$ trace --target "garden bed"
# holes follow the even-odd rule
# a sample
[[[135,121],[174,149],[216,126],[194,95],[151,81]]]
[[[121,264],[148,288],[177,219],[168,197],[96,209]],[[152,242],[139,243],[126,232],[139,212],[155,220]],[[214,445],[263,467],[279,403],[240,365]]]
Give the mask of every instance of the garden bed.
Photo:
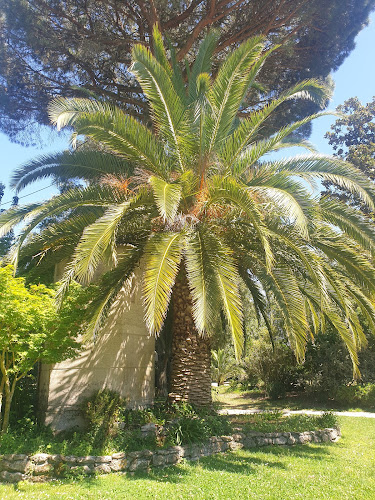
[[[25,479],[36,480],[45,480],[56,477],[69,477],[99,474],[105,474],[113,472],[125,472],[146,471],[153,467],[164,467],[181,462],[182,459],[193,460],[230,450],[246,449],[274,445],[289,445],[335,441],[339,438],[341,431],[337,428],[325,428],[327,429],[299,432],[276,432],[264,433],[250,430],[246,433],[238,433],[228,436],[212,437],[203,444],[193,444],[182,446],[175,446],[154,451],[144,450],[125,453],[121,452],[105,456],[67,456],[39,453],[34,455],[18,454],[2,455],[0,461],[0,480],[7,482],[18,482]]]

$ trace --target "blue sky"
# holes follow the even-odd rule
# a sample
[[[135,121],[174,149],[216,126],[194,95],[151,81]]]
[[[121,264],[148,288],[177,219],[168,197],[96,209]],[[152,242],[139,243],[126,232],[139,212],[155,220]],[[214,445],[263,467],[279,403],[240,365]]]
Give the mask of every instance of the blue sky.
[[[369,102],[375,94],[375,14],[373,12],[369,26],[360,32],[356,39],[356,47],[337,72],[332,75],[336,85],[334,95],[328,109],[333,109],[350,97],[356,96],[364,103]],[[25,162],[41,154],[61,150],[68,146],[67,134],[57,135],[52,143],[40,149],[32,147],[26,148],[10,142],[4,134],[0,134],[0,149],[1,153],[0,168],[0,181],[6,185],[6,190],[3,199],[3,203],[0,208],[9,208],[10,204],[4,204],[12,199],[13,193],[9,188],[9,182],[12,171]],[[310,140],[322,153],[333,153],[324,135],[329,129],[330,125],[335,119],[331,117],[324,117],[314,121],[313,130]],[[24,196],[37,190],[43,189],[37,193],[25,197],[20,202],[40,201],[48,198],[56,192],[51,186],[44,189],[51,182],[42,182],[33,185],[23,191],[20,196]]]

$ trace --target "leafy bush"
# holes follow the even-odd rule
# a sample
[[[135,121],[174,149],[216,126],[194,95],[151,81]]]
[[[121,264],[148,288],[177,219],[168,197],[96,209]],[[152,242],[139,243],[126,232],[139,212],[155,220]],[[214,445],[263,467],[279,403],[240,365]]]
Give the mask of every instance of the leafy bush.
[[[116,422],[120,420],[121,413],[126,403],[125,399],[121,398],[119,394],[110,390],[106,389],[94,393],[90,398],[86,399],[82,405],[82,411],[87,427],[88,431],[95,431],[99,430],[106,436],[113,428]]]
[[[154,423],[159,425],[163,425],[165,421],[163,413],[154,407],[139,409],[129,409],[127,408],[123,410],[121,420],[127,428],[135,428],[140,427],[148,423]]]
[[[0,354],[2,361],[0,381],[3,399],[1,433],[5,433],[9,425],[11,408],[18,382],[27,377],[39,361],[54,363],[73,356],[77,353],[80,347],[77,338],[84,320],[84,313],[82,309],[82,298],[86,298],[86,292],[77,284],[73,285],[70,295],[58,313],[54,301],[54,291],[42,285],[34,285],[26,286],[24,278],[14,277],[14,270],[13,266],[0,267]]]
[[[333,428],[338,427],[338,421],[337,417],[334,413],[330,412],[325,412],[321,415],[316,417],[316,421],[317,425],[321,428]]]
[[[297,385],[298,377],[298,367],[294,356],[290,348],[285,344],[280,341],[275,343],[275,349],[269,342],[262,338],[252,341],[248,354],[243,363],[243,367],[246,374],[245,382],[247,386],[256,385],[261,388],[273,399],[285,396],[286,391],[293,389]]]
[[[375,384],[369,384],[362,385],[354,385],[342,386],[337,389],[334,395],[334,398],[336,402],[342,405],[348,406],[357,405],[370,408],[375,408]]]
[[[167,440],[170,444],[179,445],[194,443],[207,440],[210,436],[230,434],[233,430],[226,417],[215,415],[201,417],[197,415],[195,416],[183,416],[170,424],[167,428]]]
[[[227,417],[219,415],[209,409],[197,409],[188,403],[168,404],[157,404],[150,408],[133,410],[125,408],[125,401],[112,391],[104,390],[95,394],[85,402],[83,409],[88,428],[84,431],[66,431],[54,436],[50,428],[36,426],[35,422],[30,419],[26,419],[11,427],[9,432],[0,439],[1,453],[47,453],[67,455],[105,455],[120,451],[134,451],[144,449],[155,449],[165,446],[190,443],[203,441],[213,435],[220,435],[232,433],[232,429]],[[161,435],[143,436],[140,427],[149,421],[163,426]],[[116,426],[116,422],[125,424]]]
[[[209,436],[207,428],[204,424],[203,420],[199,418],[182,417],[169,426],[167,433],[168,441],[172,444],[179,445],[191,443],[206,440]]]
[[[215,411],[209,408],[197,408],[186,402],[181,402],[177,403],[159,403],[150,408],[137,410],[127,409],[123,412],[123,420],[127,428],[136,428],[150,422],[163,426],[164,438],[162,442],[166,444],[179,445],[203,441],[214,435],[229,434],[232,430],[231,426],[226,417],[218,415]]]
[[[314,343],[307,346],[306,355],[306,360],[301,371],[300,378],[301,383],[305,388],[306,392],[315,394],[319,394],[323,397],[330,397],[338,391],[346,391],[345,387],[352,382],[352,363],[349,355],[341,338],[328,323],[324,333],[319,333],[315,338]],[[359,352],[359,364],[363,383],[375,383],[375,338],[369,335],[367,348]],[[364,321],[364,329],[366,332],[366,326]]]

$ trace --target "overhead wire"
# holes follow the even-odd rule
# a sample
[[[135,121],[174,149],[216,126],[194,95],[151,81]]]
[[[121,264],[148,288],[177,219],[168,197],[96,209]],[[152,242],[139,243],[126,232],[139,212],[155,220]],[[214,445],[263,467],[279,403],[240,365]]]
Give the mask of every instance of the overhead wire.
[[[56,185],[53,183],[45,187],[39,189],[35,191],[17,198],[19,200],[27,197],[37,193],[41,191],[49,188]],[[5,202],[0,202],[0,207],[8,204],[12,204],[13,203],[13,199]]]

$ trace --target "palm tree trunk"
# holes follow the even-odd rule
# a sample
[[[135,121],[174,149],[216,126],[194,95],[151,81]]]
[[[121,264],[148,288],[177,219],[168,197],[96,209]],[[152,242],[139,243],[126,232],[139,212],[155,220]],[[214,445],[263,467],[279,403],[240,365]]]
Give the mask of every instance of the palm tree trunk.
[[[210,339],[206,336],[202,337],[197,331],[194,324],[192,313],[192,302],[185,271],[183,268],[176,281],[173,291],[173,319],[172,332],[173,336],[172,347],[171,390],[169,397],[171,402],[185,401],[198,406],[205,406],[212,404],[211,389],[211,379],[210,366],[211,360]]]

